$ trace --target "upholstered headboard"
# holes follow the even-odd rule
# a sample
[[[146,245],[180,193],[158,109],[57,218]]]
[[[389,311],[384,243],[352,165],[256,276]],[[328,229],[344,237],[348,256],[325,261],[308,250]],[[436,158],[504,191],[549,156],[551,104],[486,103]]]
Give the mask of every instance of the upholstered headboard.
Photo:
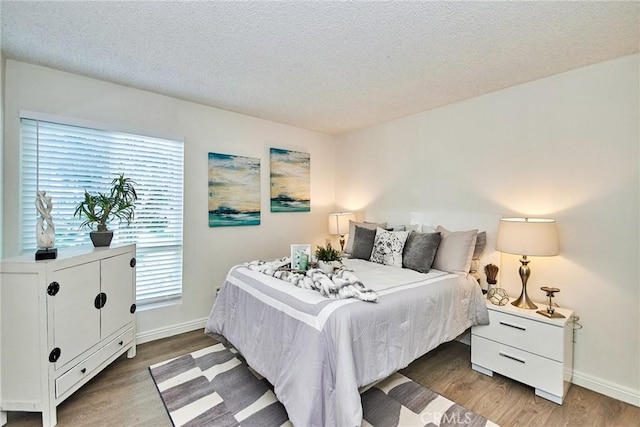
[[[487,241],[485,248],[480,258],[478,268],[481,288],[487,290],[487,283],[484,268],[487,264],[491,263],[500,267],[500,253],[496,251],[495,246],[498,225],[501,215],[494,213],[436,212],[411,212],[389,211],[367,211],[358,213],[358,219],[373,222],[386,222],[389,227],[402,225],[411,226],[419,231],[427,231],[440,225],[451,231],[459,231],[476,229],[480,232],[486,231]]]

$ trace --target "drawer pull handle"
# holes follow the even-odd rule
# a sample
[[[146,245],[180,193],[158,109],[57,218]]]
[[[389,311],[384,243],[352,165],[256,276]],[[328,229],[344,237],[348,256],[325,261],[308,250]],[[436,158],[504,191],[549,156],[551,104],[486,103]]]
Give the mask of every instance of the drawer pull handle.
[[[525,364],[526,363],[525,360],[519,358],[502,352],[499,352],[499,355],[512,360]]]
[[[516,329],[524,331],[526,331],[526,328],[521,326],[516,325],[501,321],[499,323],[502,325],[510,327]]]
[[[123,341],[119,341],[119,345],[122,346],[123,345]]]
[[[85,374],[86,372],[86,368],[82,368],[81,371],[82,374]]]

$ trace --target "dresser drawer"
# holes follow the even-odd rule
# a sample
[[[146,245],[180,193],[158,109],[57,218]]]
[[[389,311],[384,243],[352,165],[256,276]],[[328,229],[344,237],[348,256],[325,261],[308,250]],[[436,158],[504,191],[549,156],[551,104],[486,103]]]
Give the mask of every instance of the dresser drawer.
[[[471,334],[481,337],[558,361],[563,361],[564,327],[557,326],[489,309],[490,325],[474,326]]]
[[[56,398],[59,398],[76,384],[86,378],[90,378],[94,375],[94,371],[111,356],[131,343],[134,337],[134,333],[133,328],[128,330],[92,354],[56,379],[55,382],[55,390]]]
[[[564,373],[563,363],[552,360],[521,350],[477,336],[472,336],[472,359],[474,364],[503,375],[554,395],[562,397],[564,392]]]

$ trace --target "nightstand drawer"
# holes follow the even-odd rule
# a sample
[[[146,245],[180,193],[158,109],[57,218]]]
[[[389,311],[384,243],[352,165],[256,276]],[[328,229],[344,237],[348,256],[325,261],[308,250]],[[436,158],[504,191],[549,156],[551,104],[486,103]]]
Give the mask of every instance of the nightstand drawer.
[[[556,396],[562,397],[564,393],[564,380],[563,363],[552,360],[502,344],[477,336],[472,336],[472,355],[473,363],[487,369],[503,375],[541,390]]]
[[[555,326],[522,317],[493,310],[489,310],[490,324],[482,326],[474,326],[472,330],[473,335],[481,337],[558,361],[563,361],[564,328],[560,326]]]

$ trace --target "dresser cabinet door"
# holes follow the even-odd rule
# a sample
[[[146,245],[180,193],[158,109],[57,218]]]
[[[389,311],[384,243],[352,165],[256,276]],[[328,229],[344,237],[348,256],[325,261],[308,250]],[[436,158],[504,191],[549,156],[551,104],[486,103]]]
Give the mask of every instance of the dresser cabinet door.
[[[59,286],[57,293],[47,296],[49,306],[53,314],[53,327],[54,347],[47,350],[52,351],[55,347],[60,349],[59,357],[56,363],[56,367],[60,367],[100,341],[100,310],[95,307],[95,300],[100,292],[100,262],[92,262],[54,271],[52,275],[53,281],[57,282]]]
[[[131,307],[134,302],[134,280],[135,268],[130,265],[132,257],[130,254],[123,254],[118,256],[108,258],[101,261],[101,287],[102,291],[106,296],[106,302],[101,311],[101,338],[104,339],[124,326],[132,321],[134,314],[131,313]]]

